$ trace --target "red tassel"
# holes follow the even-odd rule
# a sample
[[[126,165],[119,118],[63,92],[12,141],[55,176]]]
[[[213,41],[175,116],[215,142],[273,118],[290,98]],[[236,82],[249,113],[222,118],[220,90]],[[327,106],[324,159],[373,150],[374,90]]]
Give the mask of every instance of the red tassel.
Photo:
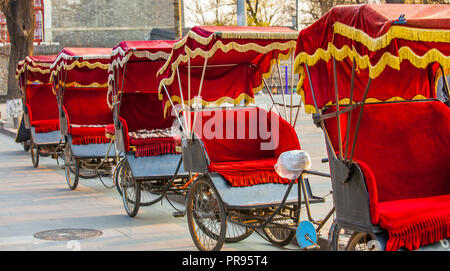
[[[143,145],[139,145],[135,146],[136,148],[135,157],[155,156],[165,154],[176,154],[176,147],[175,142],[167,142],[163,143],[156,143]]]
[[[386,250],[391,251],[395,251],[403,247],[409,250],[415,250],[422,246],[434,243],[446,238],[450,238],[450,215],[445,216],[437,217],[430,218],[424,221],[410,225],[401,229],[393,231],[389,231],[389,239],[387,243]]]
[[[257,170],[250,172],[240,172],[235,174],[219,172],[232,186],[237,187],[257,185],[257,184],[274,183],[287,184],[291,182],[291,180],[284,178],[282,178],[274,171]]]
[[[60,129],[59,124],[59,122],[55,122],[53,123],[47,123],[39,124],[35,126],[35,132],[38,133],[46,133],[59,130]]]
[[[110,141],[110,139],[109,139],[104,136],[73,136],[72,140],[72,144],[77,145],[96,144],[102,144],[109,143]]]

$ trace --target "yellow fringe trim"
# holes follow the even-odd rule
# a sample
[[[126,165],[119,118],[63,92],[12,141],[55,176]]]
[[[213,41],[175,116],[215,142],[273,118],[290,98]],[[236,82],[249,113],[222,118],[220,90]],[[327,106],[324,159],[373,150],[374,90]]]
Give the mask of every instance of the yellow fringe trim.
[[[162,99],[161,88],[165,85],[170,85],[173,83],[175,76],[177,67],[182,63],[187,63],[190,58],[194,58],[200,56],[206,59],[212,57],[219,49],[225,53],[229,52],[231,50],[235,50],[241,52],[253,51],[264,54],[276,50],[284,51],[289,49],[289,52],[285,55],[279,57],[287,58],[289,57],[296,45],[296,41],[291,41],[284,43],[277,42],[270,44],[266,46],[261,46],[254,43],[251,43],[243,45],[233,42],[224,45],[221,41],[217,41],[209,51],[205,51],[199,48],[192,51],[190,48],[186,48],[186,55],[181,55],[171,64],[172,73],[169,78],[165,78],[159,83],[158,91],[160,99]],[[157,72],[159,73],[163,71],[162,68]],[[257,88],[262,89],[262,86]]]
[[[364,103],[373,103],[388,102],[403,101],[407,101],[404,98],[397,96],[390,98],[386,100],[381,100],[374,98],[367,98]],[[306,104],[305,101],[304,91],[303,88],[299,94],[300,96],[301,94],[305,109],[305,113],[308,114],[313,114],[317,113],[317,112],[314,105],[310,104]],[[350,104],[350,100],[349,98],[345,98],[340,100],[339,101],[339,105],[348,105]],[[419,94],[415,96],[410,100],[419,100],[428,99],[424,96]],[[329,106],[336,105],[330,101],[323,107]],[[353,101],[354,104],[357,101]],[[319,108],[320,111],[323,108]]]
[[[206,101],[198,97],[195,97],[190,100],[190,102],[186,100],[185,99],[184,104],[188,106],[190,104],[197,104],[200,102],[203,106],[207,107],[211,107],[218,106],[224,103],[229,103],[234,105],[238,105],[241,101],[245,99],[246,103],[245,104],[247,105],[251,103],[254,103],[254,98],[245,93],[241,93],[238,97],[234,99],[226,96],[219,99],[215,101],[211,102]],[[182,102],[180,96],[175,95],[171,95],[171,99],[174,104],[177,103],[181,104]],[[164,109],[164,117],[166,117],[168,108],[171,108],[171,103],[169,99],[165,104]]]
[[[56,76],[61,70],[64,67],[65,70],[71,70],[75,68],[82,68],[86,67],[90,69],[95,69],[100,68],[98,69],[108,70],[109,66],[109,62],[108,64],[104,64],[100,62],[97,62],[91,63],[87,61],[81,61],[75,60],[77,61],[73,61],[70,65],[68,65],[64,62],[59,62],[61,63],[57,64],[55,68],[51,71],[51,75],[50,82],[52,82],[53,78],[53,76]]]
[[[106,88],[108,87],[108,83],[103,84],[96,82],[94,82],[88,85],[84,85],[80,84],[77,82],[73,82],[65,84],[64,85],[61,81],[60,83],[56,84],[56,88],[58,89],[63,86],[67,87],[86,88]],[[52,88],[52,92],[56,95],[56,93],[55,88]]]
[[[450,30],[440,29],[424,29],[394,25],[383,35],[377,38],[373,38],[363,31],[336,21],[334,24],[334,34],[338,34],[362,44],[372,51],[376,51],[386,47],[390,44],[393,39],[401,39],[413,41],[428,42],[450,42]]]
[[[221,38],[226,39],[277,39],[282,40],[280,39],[289,40],[296,40],[298,37],[299,32],[298,31],[288,32],[275,32],[271,33],[267,32],[249,31],[248,32],[244,31],[241,32],[237,31],[233,31],[229,32],[216,32],[215,34]]]

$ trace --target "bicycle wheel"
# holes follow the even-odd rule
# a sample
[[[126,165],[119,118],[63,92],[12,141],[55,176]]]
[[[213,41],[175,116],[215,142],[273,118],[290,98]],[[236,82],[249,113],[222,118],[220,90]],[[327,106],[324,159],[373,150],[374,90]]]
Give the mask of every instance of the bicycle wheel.
[[[133,178],[131,170],[127,161],[122,164],[119,176],[119,181],[120,189],[122,192],[122,196],[124,207],[127,213],[130,217],[134,217],[138,212],[140,205],[140,194],[141,190],[140,187],[140,183]]]
[[[31,158],[33,167],[36,168],[39,166],[39,146],[33,143],[30,149]]]
[[[254,229],[250,227],[246,227],[236,222],[241,222],[240,219],[227,217],[227,222],[225,242],[226,243],[235,243],[243,240],[249,237],[254,231]]]
[[[370,234],[362,232],[354,232],[350,238],[346,248],[347,251],[376,251],[381,250],[380,246],[377,243],[376,239]]]
[[[272,243],[279,246],[285,246],[290,243],[295,236],[297,231],[281,226],[277,226],[270,223],[265,227],[263,229],[263,233],[269,240]],[[278,224],[291,225],[297,225],[299,220],[297,211],[294,211],[295,216],[292,218],[287,214],[282,212],[274,217],[273,221]]]
[[[346,247],[353,232],[349,230],[344,229],[337,224],[334,220],[329,231],[328,237],[330,250],[333,251],[342,251],[346,250]]]
[[[225,240],[226,232],[226,216],[223,203],[219,197],[217,192],[212,185],[211,181],[205,178],[200,178],[194,182],[188,195],[187,210],[187,220],[191,236],[197,248],[202,251],[216,251],[221,249]]]
[[[71,190],[75,190],[77,188],[79,180],[79,168],[78,159],[73,156],[71,152],[71,148],[67,145],[64,151],[64,166],[66,182]]]

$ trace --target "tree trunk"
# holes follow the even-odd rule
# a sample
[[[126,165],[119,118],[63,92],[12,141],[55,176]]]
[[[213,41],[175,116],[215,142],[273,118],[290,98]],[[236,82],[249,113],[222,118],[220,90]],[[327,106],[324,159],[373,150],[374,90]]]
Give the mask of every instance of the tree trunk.
[[[10,99],[20,98],[21,95],[15,75],[16,66],[18,62],[27,56],[31,56],[33,53],[33,44],[35,24],[34,11],[34,0],[10,0],[2,10],[5,16],[7,23],[7,27],[10,39],[10,55],[8,71],[8,81],[7,98]]]

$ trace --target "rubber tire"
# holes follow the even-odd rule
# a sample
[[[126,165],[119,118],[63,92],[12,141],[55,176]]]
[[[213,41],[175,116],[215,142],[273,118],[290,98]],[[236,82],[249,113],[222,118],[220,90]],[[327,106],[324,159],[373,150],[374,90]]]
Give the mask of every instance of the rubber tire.
[[[285,239],[275,239],[272,232],[270,231],[273,229],[278,229],[280,228],[276,228],[264,227],[263,230],[264,235],[268,238],[271,243],[276,245],[279,246],[285,246],[289,244],[296,236],[296,232],[295,230],[287,229],[282,229],[290,232]],[[297,216],[294,220],[294,222],[298,224],[299,220],[298,214]],[[297,212],[296,212],[297,214],[299,213]]]
[[[79,168],[78,159],[74,157],[71,155],[71,151],[69,146],[66,146],[65,151],[65,159],[63,160],[65,161],[64,168],[66,181],[68,185],[71,190],[75,190],[77,188],[79,181]],[[69,165],[68,167],[67,162],[70,158],[74,166],[73,170]],[[71,173],[73,173],[73,176],[72,175]],[[70,152],[68,153],[66,153],[66,152]],[[72,178],[72,176],[73,177],[73,181]]]
[[[120,185],[121,186],[125,178],[124,173],[125,175],[124,170],[128,170],[128,171],[130,175],[128,176],[132,179],[136,193],[134,199],[129,199],[127,196],[126,190],[121,187],[120,187],[122,192],[122,198],[125,210],[130,217],[135,217],[137,214],[139,210],[140,204],[140,193],[141,191],[140,182],[137,182],[133,177],[131,173],[131,170],[129,166],[127,161],[125,161],[122,165],[119,174],[119,187]],[[130,209],[127,203],[134,203],[133,209]]]
[[[196,180],[189,191],[188,196],[187,207],[186,205],[187,220],[190,233],[196,247],[201,251],[219,251],[222,247],[225,240],[226,234],[226,214],[223,202],[220,200],[218,193],[209,179],[203,177]],[[198,236],[195,224],[193,203],[195,195],[200,186],[206,186],[210,189],[208,189],[214,197],[211,200],[215,199],[218,209],[218,213],[220,221],[220,228],[218,234],[204,231],[200,229],[203,233],[216,240],[216,244],[211,248],[206,248],[201,242],[200,238]]]
[[[40,146],[33,144],[30,149],[31,158],[33,167],[36,168],[38,168],[39,164],[39,147]]]

